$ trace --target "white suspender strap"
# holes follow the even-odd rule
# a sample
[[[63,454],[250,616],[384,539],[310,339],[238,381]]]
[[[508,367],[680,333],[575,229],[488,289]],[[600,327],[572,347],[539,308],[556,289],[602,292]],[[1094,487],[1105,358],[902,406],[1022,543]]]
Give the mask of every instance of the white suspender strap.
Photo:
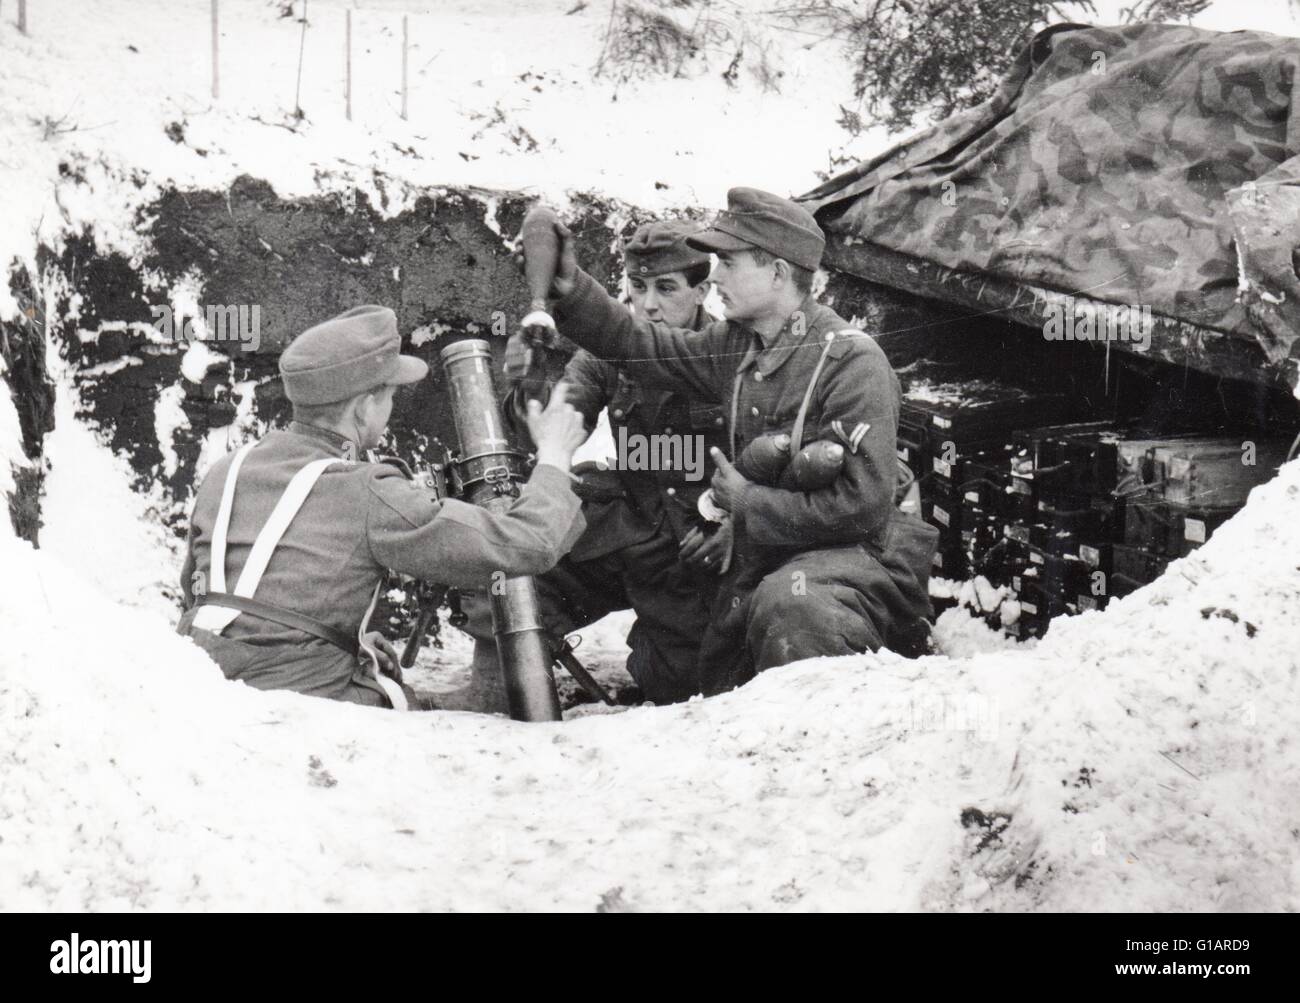
[[[208,591],[222,593],[226,592],[225,567],[227,533],[233,504],[234,490],[238,474],[243,461],[255,443],[248,443],[236,451],[227,471],[211,543]],[[202,607],[196,615],[195,624],[202,626],[199,620],[207,607]]]
[[[375,648],[365,639],[370,619],[376,607],[383,581],[381,579],[376,585],[369,605],[358,629],[358,638],[360,650],[369,659],[368,672],[388,696],[394,710],[405,711],[410,709],[405,694],[395,680],[383,674],[380,668]]]
[[[340,461],[335,458],[325,458],[309,463],[295,474],[254,543],[234,590],[235,595],[252,598],[268,565],[275,548],[324,470]],[[245,446],[237,455],[227,474],[222,500],[214,530],[211,559],[213,592],[225,592],[225,545],[233,501],[235,481],[243,458],[249,447]],[[194,626],[219,633],[240,615],[240,610],[214,605],[207,605],[200,608],[193,621]]]

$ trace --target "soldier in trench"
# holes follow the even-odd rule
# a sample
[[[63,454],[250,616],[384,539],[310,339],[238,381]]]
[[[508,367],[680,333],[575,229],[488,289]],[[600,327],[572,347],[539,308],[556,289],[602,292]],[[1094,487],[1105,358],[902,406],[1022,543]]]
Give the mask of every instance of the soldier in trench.
[[[582,418],[559,388],[545,408],[533,401],[523,415],[536,447],[536,464],[518,499],[501,515],[455,499],[440,499],[390,465],[360,460],[381,439],[390,416],[395,388],[424,379],[429,369],[424,361],[401,354],[395,313],[384,306],[360,306],[303,332],[280,356],[280,374],[294,413],[290,425],[217,461],[197,490],[181,581],[186,608],[178,627],[215,660],[227,677],[260,689],[280,689],[374,706],[410,707],[415,695],[401,684],[395,649],[367,625],[386,571],[468,588],[483,588],[495,573],[532,576],[549,570],[578,538],[585,524],[568,475],[573,453],[586,436]]]
[[[589,432],[605,409],[618,453],[610,470],[588,462],[575,469],[587,527],[570,553],[538,582],[546,625],[556,637],[568,634],[616,610],[633,609],[637,615],[627,639],[631,651],[626,667],[645,699],[658,704],[681,701],[704,690],[697,657],[719,573],[727,569],[730,550],[730,526],[714,532],[703,522],[696,507],[712,469],[707,451],[725,442],[725,417],[718,403],[703,403],[677,385],[657,383],[652,376],[579,350],[566,365],[562,379]],[[687,238],[699,228],[692,223],[672,220],[648,223],[638,228],[623,246],[625,277],[632,315],[651,323],[692,330],[703,330],[712,320],[703,308],[710,267],[708,253],[688,246]],[[465,600],[466,628],[476,639],[472,682],[467,689],[443,698],[444,706],[500,712],[505,704],[487,604],[481,596]],[[502,406],[507,418],[521,416],[530,398],[547,399],[552,389],[538,366],[529,373],[511,364],[522,356],[521,334],[515,334],[507,351],[507,374],[517,378]],[[639,463],[622,448],[630,442],[644,454],[672,457],[672,463]]]

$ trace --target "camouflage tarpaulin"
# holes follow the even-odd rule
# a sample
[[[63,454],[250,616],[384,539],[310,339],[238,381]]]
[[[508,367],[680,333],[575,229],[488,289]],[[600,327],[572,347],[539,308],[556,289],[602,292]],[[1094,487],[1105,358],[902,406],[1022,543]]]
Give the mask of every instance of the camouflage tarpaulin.
[[[1300,41],[1258,32],[1218,33],[1189,27],[1147,24],[1112,28],[1062,24],[1042,31],[1021,53],[996,95],[985,104],[948,119],[803,196],[831,236],[830,261],[862,275],[874,249],[885,259],[917,261],[916,276],[977,275],[1042,307],[1062,293],[1155,314],[1155,338],[1178,339],[1186,356],[1188,329],[1209,333],[1240,358],[1242,349],[1294,383],[1296,338],[1300,328],[1300,284],[1296,271],[1300,226],[1300,121],[1296,92]],[[938,280],[913,291],[945,298]]]

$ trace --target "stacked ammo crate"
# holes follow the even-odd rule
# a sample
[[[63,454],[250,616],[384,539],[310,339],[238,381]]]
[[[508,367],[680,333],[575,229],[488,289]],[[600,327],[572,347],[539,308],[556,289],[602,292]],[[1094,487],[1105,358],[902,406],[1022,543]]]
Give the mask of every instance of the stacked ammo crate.
[[[1016,490],[1024,495],[1029,518],[1006,525],[1007,549],[1005,566],[1020,607],[1020,616],[1005,629],[1018,638],[1043,635],[1052,616],[1103,608],[1111,591],[1107,579],[1111,571],[1112,545],[1123,535],[1125,500],[1119,486],[1127,482],[1127,454],[1119,450],[1120,430],[1107,422],[1094,422],[1019,430],[1014,437],[1011,467]]]
[[[1287,440],[1184,433],[1154,436],[1108,421],[1058,424],[1071,413],[1070,401],[1059,395],[1033,393],[999,384],[978,382],[909,388],[900,415],[899,456],[917,472],[922,494],[922,516],[941,531],[933,575],[958,580],[981,574],[995,584],[1010,584],[1019,603],[1020,616],[1003,629],[1020,639],[1044,634],[1051,617],[1104,607],[1112,596],[1122,596],[1157,578],[1172,560],[1187,555],[1243,505],[1250,488],[1270,478],[1285,457]]]
[[[1052,616],[1103,608],[1111,597],[1124,596],[1158,577],[1173,559],[1188,555],[1243,506],[1250,489],[1270,478],[1286,456],[1284,440],[1186,434],[1156,437],[1105,425],[1078,425],[1018,432],[1012,474],[1025,482],[1034,502],[1035,518],[1031,524],[1007,526],[1011,583],[1021,605],[1021,618],[1006,629],[1017,637],[1042,636]]]
[[[1010,460],[1012,433],[1027,424],[1043,424],[1068,418],[1072,403],[1064,394],[1038,393],[995,381],[971,381],[962,383],[922,384],[910,386],[901,404],[897,455],[915,472],[921,489],[923,518],[940,529],[940,539],[933,572],[939,576],[956,580],[985,572],[990,552],[1002,549],[1002,527],[1007,520],[1027,515],[1021,499],[1011,495]]]

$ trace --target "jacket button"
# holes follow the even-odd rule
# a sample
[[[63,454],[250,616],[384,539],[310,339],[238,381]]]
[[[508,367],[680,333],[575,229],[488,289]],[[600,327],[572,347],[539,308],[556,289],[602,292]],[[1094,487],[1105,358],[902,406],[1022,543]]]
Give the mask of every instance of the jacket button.
[[[752,416],[757,417],[761,414],[759,410],[756,406],[751,408],[751,412]]]
[[[722,416],[718,416],[714,421],[715,426],[721,427],[724,423],[724,420]]]
[[[739,596],[732,598],[731,603],[731,607],[734,609],[739,607],[741,601]]]
[[[673,487],[668,487],[666,490],[666,494],[669,496],[674,496],[676,493],[676,489]]]
[[[613,413],[614,417],[619,419],[623,418],[625,413],[623,409],[616,409]]]
[[[762,382],[763,378],[763,373],[756,370],[754,374],[754,380],[757,382]]]
[[[666,426],[663,430],[663,434],[672,435],[672,430],[671,426]]]

